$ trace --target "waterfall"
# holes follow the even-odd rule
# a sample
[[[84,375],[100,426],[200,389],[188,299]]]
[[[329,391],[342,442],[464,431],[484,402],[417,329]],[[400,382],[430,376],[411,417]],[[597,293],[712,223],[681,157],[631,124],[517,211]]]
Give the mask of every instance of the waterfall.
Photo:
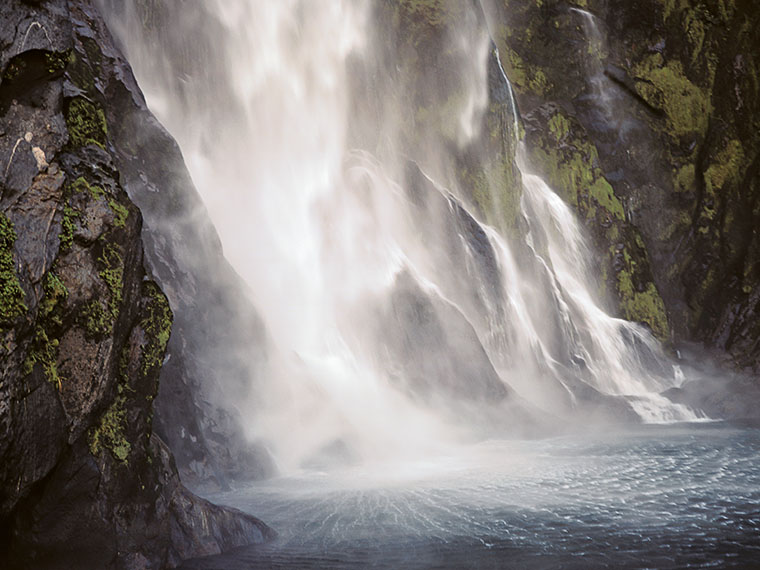
[[[427,108],[409,108],[409,66],[393,57],[410,57],[372,40],[380,9],[368,2],[210,0],[164,6],[170,27],[155,35],[135,7],[106,4],[114,33],[121,39],[151,109],[179,143],[194,181],[219,232],[227,258],[252,290],[250,299],[265,322],[271,342],[266,375],[252,386],[250,402],[234,402],[249,416],[248,435],[267,441],[282,470],[292,469],[331,457],[380,461],[419,454],[474,437],[505,437],[534,425],[620,416],[655,421],[694,419],[693,412],[658,395],[674,383],[672,366],[655,339],[642,326],[612,317],[603,311],[583,230],[570,208],[517,158],[523,177],[519,210],[525,232],[517,238],[484,223],[461,183],[451,176],[455,155],[480,137],[488,103],[488,61],[491,44],[486,28],[471,8],[464,8],[456,30],[445,34],[458,96],[442,96],[443,81],[427,80],[432,101],[444,102],[448,120],[440,122],[440,138],[409,120],[432,125]],[[518,120],[512,90],[498,63],[510,100],[514,138]]]
[[[586,60],[586,72],[587,80],[592,89],[593,100],[598,102],[598,107],[608,121],[613,115],[613,104],[606,85],[607,79],[604,74],[603,61],[606,55],[607,47],[604,35],[599,28],[596,16],[585,10],[571,6],[570,11],[580,16],[588,43],[588,56]]]

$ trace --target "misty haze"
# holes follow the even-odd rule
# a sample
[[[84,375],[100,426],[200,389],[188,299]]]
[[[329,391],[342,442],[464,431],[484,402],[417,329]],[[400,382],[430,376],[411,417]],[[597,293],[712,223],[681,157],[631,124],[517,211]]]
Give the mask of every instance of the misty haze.
[[[749,568],[760,563],[760,427],[760,11],[743,2],[576,0],[10,0],[0,11],[0,147],[2,310],[0,546],[11,568],[220,569],[291,568]]]

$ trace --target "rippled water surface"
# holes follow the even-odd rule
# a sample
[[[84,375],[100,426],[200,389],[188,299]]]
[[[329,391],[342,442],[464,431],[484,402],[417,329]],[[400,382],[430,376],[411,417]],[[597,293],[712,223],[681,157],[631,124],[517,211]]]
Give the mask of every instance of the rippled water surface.
[[[243,548],[230,554],[187,562],[185,569],[300,568],[611,568],[760,567],[760,428],[719,424],[684,424],[668,426],[646,426],[630,431],[529,441],[487,442],[430,460],[328,473],[314,472],[273,480],[209,498],[259,516],[280,534],[271,544]]]

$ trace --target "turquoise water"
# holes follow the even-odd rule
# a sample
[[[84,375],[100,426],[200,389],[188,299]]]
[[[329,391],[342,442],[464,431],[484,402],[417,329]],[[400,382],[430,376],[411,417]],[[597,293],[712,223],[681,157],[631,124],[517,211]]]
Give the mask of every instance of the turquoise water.
[[[760,567],[760,428],[720,423],[638,427],[632,430],[578,435],[535,441],[490,441],[417,462],[348,469],[331,472],[304,472],[209,497],[259,516],[279,533],[271,544],[243,548],[229,554],[186,562],[184,569],[303,568],[613,568]]]

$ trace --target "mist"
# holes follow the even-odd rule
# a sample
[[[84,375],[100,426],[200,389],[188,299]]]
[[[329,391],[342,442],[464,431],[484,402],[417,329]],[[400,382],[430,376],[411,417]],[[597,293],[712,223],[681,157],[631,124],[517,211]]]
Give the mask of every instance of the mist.
[[[259,2],[227,1],[166,7],[173,28],[152,34],[134,8],[124,8],[112,25],[124,46],[151,109],[179,143],[196,187],[220,236],[225,255],[250,290],[249,298],[267,329],[266,370],[251,375],[248,400],[227,403],[241,413],[248,437],[265,443],[282,473],[324,460],[369,461],[433,453],[445,446],[484,438],[533,435],[592,421],[662,422],[697,419],[700,414],[659,395],[679,381],[672,363],[647,329],[607,314],[582,227],[573,212],[531,168],[520,149],[518,109],[478,4],[456,4],[457,24],[427,40],[438,57],[419,73],[412,73],[406,40],[387,41],[394,10],[382,2]],[[521,196],[512,218],[501,203],[508,194]],[[514,169],[512,176],[495,175],[494,162]],[[462,183],[480,173],[477,195]],[[504,134],[492,135],[495,120]]]

